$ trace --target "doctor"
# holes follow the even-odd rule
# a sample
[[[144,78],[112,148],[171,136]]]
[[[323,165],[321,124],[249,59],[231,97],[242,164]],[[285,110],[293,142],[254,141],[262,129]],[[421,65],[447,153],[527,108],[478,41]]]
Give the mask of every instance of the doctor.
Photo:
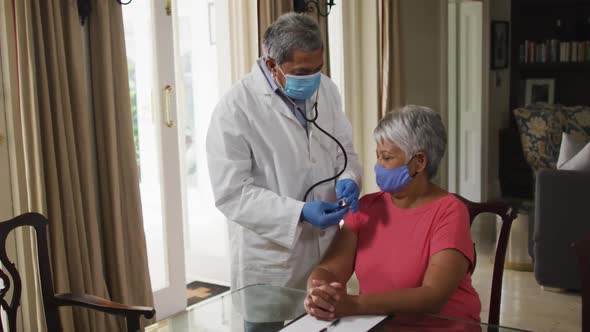
[[[352,143],[351,126],[344,115],[340,96],[334,83],[320,72],[323,65],[323,44],[318,25],[312,18],[303,14],[288,13],[280,17],[265,31],[263,44],[266,56],[257,60],[249,74],[236,83],[220,101],[212,116],[206,142],[209,170],[216,206],[228,219],[231,259],[231,287],[235,289],[258,283],[305,289],[307,277],[320,260],[331,242],[341,220],[349,209],[357,211],[361,172],[360,165]],[[342,198],[348,206],[343,208],[336,202]],[[328,180],[314,187],[306,194],[311,187],[322,180]]]

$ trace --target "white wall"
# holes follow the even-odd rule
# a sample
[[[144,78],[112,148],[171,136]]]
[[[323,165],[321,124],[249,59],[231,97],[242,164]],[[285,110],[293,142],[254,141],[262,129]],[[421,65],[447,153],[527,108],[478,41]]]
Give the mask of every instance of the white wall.
[[[510,67],[503,69],[489,70],[489,132],[488,157],[489,162],[488,183],[488,198],[492,199],[501,197],[498,170],[499,155],[498,152],[498,137],[500,129],[508,127],[510,110],[509,108],[510,80]],[[487,0],[489,3],[489,21],[495,20],[510,21],[510,0]],[[508,54],[510,55],[510,49]]]
[[[402,72],[402,94],[405,98],[405,103],[427,106],[439,112],[445,123],[447,122],[447,83],[446,14],[446,1],[418,0],[400,0],[400,29]],[[437,182],[445,188],[447,185],[447,157],[442,161]]]
[[[424,0],[400,0],[400,30],[402,66],[402,79],[405,99],[406,103],[427,106],[439,111],[441,106],[441,60],[444,41],[440,34],[441,22],[444,18],[441,11],[440,1]]]

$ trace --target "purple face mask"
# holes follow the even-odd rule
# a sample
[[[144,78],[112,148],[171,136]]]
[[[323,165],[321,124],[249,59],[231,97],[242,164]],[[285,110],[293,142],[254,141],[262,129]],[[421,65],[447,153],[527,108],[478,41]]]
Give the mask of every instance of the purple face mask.
[[[398,192],[404,188],[407,184],[413,180],[413,176],[411,176],[409,172],[409,168],[407,164],[396,168],[391,169],[382,167],[377,164],[374,167],[374,171],[376,176],[376,180],[377,184],[382,191],[394,194]],[[408,163],[413,159],[413,156]]]

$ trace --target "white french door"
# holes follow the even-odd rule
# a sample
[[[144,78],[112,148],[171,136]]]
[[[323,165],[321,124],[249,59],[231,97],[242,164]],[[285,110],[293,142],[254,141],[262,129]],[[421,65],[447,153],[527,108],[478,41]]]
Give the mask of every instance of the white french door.
[[[482,85],[483,77],[482,60],[483,54],[482,27],[483,23],[482,16],[482,3],[477,1],[461,2],[459,10],[459,93],[458,99],[460,163],[459,180],[459,193],[470,200],[477,201],[482,201],[483,195],[483,179],[482,175],[483,165],[483,127],[482,95],[483,89]]]
[[[481,1],[448,0],[448,66],[449,136],[449,191],[455,192],[473,201],[481,201],[484,197],[483,169],[484,165],[483,132],[483,111],[482,107],[483,79],[483,35],[482,31],[483,21],[483,7]]]
[[[226,224],[223,217],[214,206],[208,174],[205,152],[205,137],[211,113],[219,97],[218,72],[215,17],[224,13],[216,13],[214,0],[136,0],[123,7],[132,109],[134,116],[134,124],[137,161],[140,172],[140,183],[149,268],[158,320],[187,308],[186,284],[196,280],[225,284],[229,283],[229,271]]]

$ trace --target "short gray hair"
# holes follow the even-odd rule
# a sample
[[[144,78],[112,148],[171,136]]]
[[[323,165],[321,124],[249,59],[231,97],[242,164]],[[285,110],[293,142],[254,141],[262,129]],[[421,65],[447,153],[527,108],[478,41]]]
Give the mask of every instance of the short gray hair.
[[[374,137],[377,143],[381,143],[385,142],[397,145],[406,155],[406,157],[411,157],[422,150],[428,156],[428,162],[426,169],[429,178],[435,176],[446,149],[447,135],[440,115],[428,107],[412,105],[407,105],[398,110],[387,113],[379,122],[374,131]]]
[[[307,52],[315,51],[323,48],[323,43],[321,33],[318,25],[314,19],[305,14],[291,12],[281,16],[268,27],[264,34],[263,41],[263,46],[265,54],[273,59],[280,65],[285,62],[292,60],[294,50],[301,50]]]

